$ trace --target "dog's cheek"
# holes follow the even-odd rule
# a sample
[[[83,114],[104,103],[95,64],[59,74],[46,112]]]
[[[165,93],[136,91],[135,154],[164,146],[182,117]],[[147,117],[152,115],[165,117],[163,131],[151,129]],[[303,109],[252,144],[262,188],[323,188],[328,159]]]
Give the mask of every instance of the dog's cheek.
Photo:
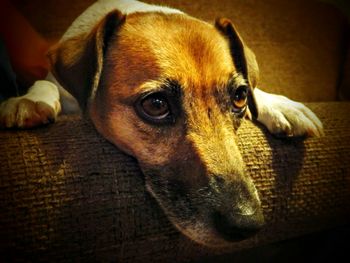
[[[128,154],[134,156],[131,142],[136,141],[132,139],[132,133],[126,114],[123,114],[122,109],[119,109],[119,112],[114,112],[114,110],[109,107],[108,104],[102,104],[95,101],[91,105],[89,112],[89,116],[98,132],[105,138],[112,143],[118,147],[119,149]]]
[[[111,106],[102,107],[96,103],[94,103],[90,110],[90,116],[96,128],[100,134],[115,145],[124,152],[136,158],[141,163],[146,163],[150,165],[163,165],[168,162],[173,153],[173,148],[176,138],[170,138],[166,131],[162,131],[143,122],[136,114],[132,107],[117,103]]]

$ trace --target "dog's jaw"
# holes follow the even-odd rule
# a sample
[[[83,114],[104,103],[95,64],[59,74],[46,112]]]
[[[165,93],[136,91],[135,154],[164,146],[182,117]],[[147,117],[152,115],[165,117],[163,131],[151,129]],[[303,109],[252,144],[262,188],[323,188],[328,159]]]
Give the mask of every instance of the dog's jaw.
[[[232,246],[235,242],[244,240],[256,234],[262,227],[264,223],[264,219],[259,198],[253,184],[253,190],[249,197],[245,196],[242,200],[237,201],[237,196],[241,196],[246,194],[246,182],[243,182],[241,186],[237,187],[238,183],[230,189],[225,190],[221,189],[217,190],[213,184],[199,188],[189,189],[182,183],[170,181],[161,182],[163,178],[158,175],[145,172],[147,190],[150,192],[173,224],[176,228],[190,239],[205,246],[214,247],[223,247]]]

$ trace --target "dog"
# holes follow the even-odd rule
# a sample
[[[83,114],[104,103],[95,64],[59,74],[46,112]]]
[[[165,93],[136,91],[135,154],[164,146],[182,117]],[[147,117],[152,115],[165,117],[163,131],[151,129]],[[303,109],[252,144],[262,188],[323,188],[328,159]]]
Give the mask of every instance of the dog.
[[[246,45],[230,20],[222,18],[210,23],[192,17],[178,10],[167,7],[151,5],[133,0],[98,0],[76,19],[56,46],[51,49],[48,55],[51,65],[51,72],[47,79],[35,82],[26,95],[9,99],[0,105],[0,121],[3,127],[28,128],[44,124],[56,118],[70,94],[75,98],[81,110],[87,114],[100,134],[124,152],[136,158],[145,177],[146,188],[157,201],[169,219],[178,230],[197,243],[212,247],[229,245],[233,242],[248,238],[257,233],[264,226],[264,218],[258,193],[251,178],[244,174],[244,164],[236,142],[237,138],[236,132],[244,118],[254,119],[266,126],[272,134],[288,136],[321,136],[323,132],[322,124],[315,114],[304,105],[282,96],[266,93],[258,88],[259,69],[254,54]],[[61,86],[70,93],[60,96]]]

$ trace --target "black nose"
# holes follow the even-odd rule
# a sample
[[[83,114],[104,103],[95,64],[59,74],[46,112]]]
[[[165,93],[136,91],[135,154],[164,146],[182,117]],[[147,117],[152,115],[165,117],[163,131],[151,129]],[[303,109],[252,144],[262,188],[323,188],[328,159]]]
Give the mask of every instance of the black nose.
[[[255,213],[250,215],[246,215],[230,213],[227,216],[219,212],[215,212],[213,215],[214,226],[218,233],[226,240],[231,242],[238,241],[248,238],[254,235],[263,227],[264,223],[264,218],[261,211],[256,211]]]

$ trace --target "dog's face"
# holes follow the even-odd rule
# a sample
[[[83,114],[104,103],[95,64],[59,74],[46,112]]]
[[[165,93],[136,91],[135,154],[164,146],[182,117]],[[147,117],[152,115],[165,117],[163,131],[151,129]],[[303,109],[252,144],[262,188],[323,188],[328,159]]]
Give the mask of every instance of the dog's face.
[[[229,242],[243,239],[255,233],[263,224],[263,216],[257,191],[251,179],[244,174],[244,164],[236,143],[236,132],[242,119],[248,112],[248,102],[252,103],[249,86],[254,85],[256,64],[249,62],[242,43],[229,20],[218,20],[216,26],[208,24],[185,15],[153,13],[136,13],[126,17],[118,12],[110,14],[88,35],[61,43],[51,54],[54,72],[59,81],[76,96],[82,106],[88,101],[88,110],[95,125],[101,134],[121,149],[136,158],[145,176],[147,189],[156,199],[174,225],[182,232],[195,241],[210,246],[219,246]],[[81,79],[73,72],[85,71],[79,75]]]

